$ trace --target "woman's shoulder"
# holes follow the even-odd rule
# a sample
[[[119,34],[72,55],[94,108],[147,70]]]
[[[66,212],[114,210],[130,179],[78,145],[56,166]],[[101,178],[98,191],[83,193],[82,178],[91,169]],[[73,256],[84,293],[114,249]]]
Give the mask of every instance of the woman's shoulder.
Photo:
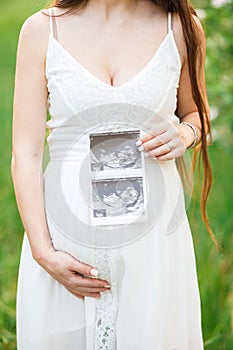
[[[22,36],[26,35],[28,37],[40,37],[44,35],[49,33],[49,13],[47,9],[43,9],[35,13],[26,19],[23,24],[21,28],[20,35]]]
[[[187,50],[185,41],[184,30],[182,26],[181,18],[180,18],[179,14],[175,13],[172,16],[172,28],[174,35],[177,47],[181,57],[182,61],[184,62],[187,57]],[[196,15],[192,15],[193,21],[196,26],[196,30],[199,32],[199,36],[203,43],[204,45],[205,37],[205,36],[203,28],[201,23],[199,19]]]
[[[19,36],[19,45],[25,50],[30,50],[40,55],[45,55],[48,43],[50,30],[49,19],[49,14],[48,9],[43,9],[33,14],[25,20],[21,28]]]
[[[48,37],[50,29],[49,22],[51,13],[50,10],[52,10],[52,15],[60,15],[64,13],[65,13],[65,11],[61,9],[54,7],[50,7],[52,8],[45,8],[35,13],[26,19],[23,24],[21,28],[20,35],[25,35],[28,37],[36,39],[42,38],[46,39]]]

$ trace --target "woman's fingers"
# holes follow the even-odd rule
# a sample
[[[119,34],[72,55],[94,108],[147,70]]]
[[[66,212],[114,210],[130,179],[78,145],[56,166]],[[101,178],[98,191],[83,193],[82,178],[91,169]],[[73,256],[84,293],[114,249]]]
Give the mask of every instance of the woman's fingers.
[[[177,149],[179,146],[179,140],[175,139],[176,140],[170,140],[167,142],[166,142],[160,146],[157,147],[149,151],[149,156],[154,157],[159,157],[165,155],[169,154],[167,153],[172,153],[173,157],[174,157],[175,153],[177,156]],[[170,159],[171,155],[167,157]]]
[[[82,276],[75,274],[72,279],[72,283],[77,284],[82,287],[87,288],[104,288],[108,286],[110,286],[109,282],[105,280],[103,280],[92,278]]]
[[[166,154],[156,157],[156,159],[161,160],[159,161],[163,161],[170,160],[176,158],[176,157],[172,151],[170,152],[169,152]]]
[[[72,267],[72,271],[75,272],[75,278],[83,287],[96,288],[102,288],[106,286],[109,286],[109,282],[105,280],[101,280],[97,278],[99,272],[96,268],[89,265],[81,262],[77,260],[75,260],[73,265]]]
[[[96,278],[96,273],[92,274],[94,267],[87,264],[81,262],[70,255],[66,253],[59,251],[55,251],[48,257],[49,265],[46,266],[46,269],[50,274],[53,277],[74,295],[80,297],[89,296],[96,297],[100,296],[100,292],[103,292],[110,289],[108,281]]]
[[[74,291],[82,295],[85,295],[89,293],[89,294],[92,293],[94,294],[102,292],[109,292],[112,290],[109,288],[87,288],[79,286],[75,286],[71,287],[68,287],[69,289]]]
[[[149,152],[149,155],[156,156],[168,153],[170,151],[174,148],[174,144],[173,146],[172,141],[167,142],[168,141],[159,144],[159,145],[156,146],[157,142],[155,141],[155,146],[153,146],[152,142],[150,148],[145,148],[145,151]],[[169,142],[170,142],[172,143],[170,144]]]
[[[169,137],[166,132],[163,134],[156,137],[154,137],[146,141],[141,145],[139,146],[139,150],[142,151],[149,151],[164,144],[167,140],[168,142]]]
[[[74,274],[70,280],[69,287],[80,291],[89,292],[98,292],[103,291],[110,290],[111,287],[108,281],[104,280],[100,280],[98,279],[81,276],[78,274],[74,273]]]
[[[172,126],[167,121],[163,121],[161,122],[156,122],[153,124],[149,124],[151,125],[147,128],[147,132],[145,132],[145,134],[141,136],[139,140],[144,144],[146,142],[150,140],[155,137],[159,136],[166,132]]]
[[[82,296],[86,297],[85,296],[93,297],[97,298],[95,297],[100,297],[100,293],[86,293]]]
[[[73,281],[74,286],[77,286],[80,290],[95,291],[103,291],[107,289],[109,290],[111,287],[107,281],[106,282],[102,280],[97,280],[81,277],[83,278],[79,278]]]
[[[95,279],[92,279],[83,277],[76,275],[78,276],[74,279],[73,279],[71,283],[67,283],[65,286],[71,293],[77,296],[81,296],[83,297],[87,296],[94,297],[100,297],[100,292],[103,292],[110,291],[110,288],[103,287],[102,284],[104,283],[100,283],[98,282],[103,282]]]
[[[72,287],[67,287],[68,290],[73,294],[77,296],[81,296],[83,297],[87,296],[96,297],[100,297],[101,294],[99,293],[104,292],[110,292],[110,289],[102,288],[83,288],[79,286],[77,289],[75,287],[71,288]]]
[[[100,292],[109,292],[110,288],[103,287],[103,283],[99,280],[82,277],[77,275],[76,278],[73,278],[71,283],[67,283],[66,287],[71,293],[77,296],[81,296],[83,297],[87,296],[96,297],[100,297]],[[108,282],[107,285],[109,285]]]
[[[165,144],[170,141],[174,139],[179,137],[179,134],[177,129],[173,124],[166,122],[168,123],[163,123],[160,127],[155,130],[151,130],[151,132],[142,136],[140,139],[141,143],[137,143],[139,147],[139,150],[142,150],[149,151],[155,148]]]
[[[100,293],[84,293],[78,292],[74,290],[67,288],[66,289],[75,296],[80,298],[84,300],[85,295],[86,296],[93,297],[97,298],[95,297],[100,297]]]
[[[92,287],[94,288],[90,287],[91,288],[83,287],[79,287],[79,291],[83,293],[96,293],[101,292],[110,291],[110,288],[98,288]]]
[[[73,259],[72,265],[71,266],[71,270],[81,274],[84,275],[92,277],[97,277],[99,272],[95,267],[91,266],[88,264],[83,263],[76,259]]]
[[[177,127],[173,123],[168,122],[159,124],[161,133],[156,135],[153,131],[154,136],[148,135],[143,135],[140,140],[143,142],[138,146],[139,151],[143,151],[147,153],[147,156],[161,160],[170,160],[182,156],[185,151],[185,147],[184,143],[179,134]],[[157,124],[156,134],[159,130]]]

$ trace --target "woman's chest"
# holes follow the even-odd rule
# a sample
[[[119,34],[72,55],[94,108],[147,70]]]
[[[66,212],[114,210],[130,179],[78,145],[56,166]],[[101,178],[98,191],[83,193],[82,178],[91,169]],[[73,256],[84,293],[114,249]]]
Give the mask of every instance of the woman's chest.
[[[48,49],[46,63],[46,74],[50,99],[50,108],[54,116],[75,113],[79,111],[96,105],[114,103],[123,103],[140,105],[153,110],[157,110],[160,106],[170,111],[176,107],[176,98],[181,66],[179,54],[175,44],[173,35],[169,34],[165,39],[150,61],[135,75],[132,78],[118,86],[112,86],[99,79],[94,75],[62,47],[55,39],[51,38]]]

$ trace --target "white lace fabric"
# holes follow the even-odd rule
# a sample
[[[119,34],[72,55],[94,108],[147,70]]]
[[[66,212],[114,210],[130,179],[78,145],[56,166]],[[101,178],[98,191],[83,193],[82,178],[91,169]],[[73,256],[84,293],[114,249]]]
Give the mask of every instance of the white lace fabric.
[[[101,297],[96,299],[96,313],[95,330],[95,334],[94,349],[99,350],[112,350],[116,349],[116,323],[118,307],[118,304],[116,296],[113,292],[115,289],[114,281],[111,280],[111,272],[114,267],[112,266],[111,255],[108,250],[104,249],[95,249],[96,265],[101,272],[99,278],[104,279],[110,282],[111,288],[111,292],[102,292]]]

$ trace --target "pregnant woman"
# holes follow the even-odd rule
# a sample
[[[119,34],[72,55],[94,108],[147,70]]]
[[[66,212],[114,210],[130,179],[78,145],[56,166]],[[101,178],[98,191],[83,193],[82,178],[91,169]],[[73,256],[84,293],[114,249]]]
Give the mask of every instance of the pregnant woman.
[[[205,39],[199,20],[187,0],[55,0],[49,9],[44,9],[27,19],[20,33],[17,58],[14,103],[12,173],[17,203],[25,231],[19,272],[17,302],[17,334],[18,350],[202,350],[203,346],[199,291],[192,238],[186,214],[182,188],[176,160],[182,157],[186,149],[196,146],[201,151],[204,168],[204,183],[202,197],[202,210],[205,218],[205,205],[211,183],[211,173],[208,160],[206,135],[210,132],[204,73]],[[92,166],[99,172],[90,171],[90,133],[112,132],[123,130],[140,130],[140,136],[128,145],[119,146],[120,156],[112,143],[107,155],[104,141],[100,148],[108,162],[106,169],[111,168],[111,158],[115,165],[109,173],[112,177],[111,191],[104,192],[104,186],[99,186],[103,200],[101,205],[117,200],[123,206],[119,212],[131,219],[129,223],[113,223],[114,213],[100,210],[98,219],[109,219],[103,224],[95,225],[90,222],[91,203],[90,198],[91,176],[101,173],[101,160]],[[116,166],[120,165],[121,175],[131,170],[134,178],[118,187]],[[42,163],[47,126],[48,130],[49,161],[44,172]],[[129,156],[132,152],[136,163],[129,170]],[[139,215],[144,220],[137,220],[132,214],[144,206]],[[115,157],[123,157],[125,161],[114,161]],[[47,109],[51,116],[47,120]],[[138,178],[140,170],[143,177]]]

